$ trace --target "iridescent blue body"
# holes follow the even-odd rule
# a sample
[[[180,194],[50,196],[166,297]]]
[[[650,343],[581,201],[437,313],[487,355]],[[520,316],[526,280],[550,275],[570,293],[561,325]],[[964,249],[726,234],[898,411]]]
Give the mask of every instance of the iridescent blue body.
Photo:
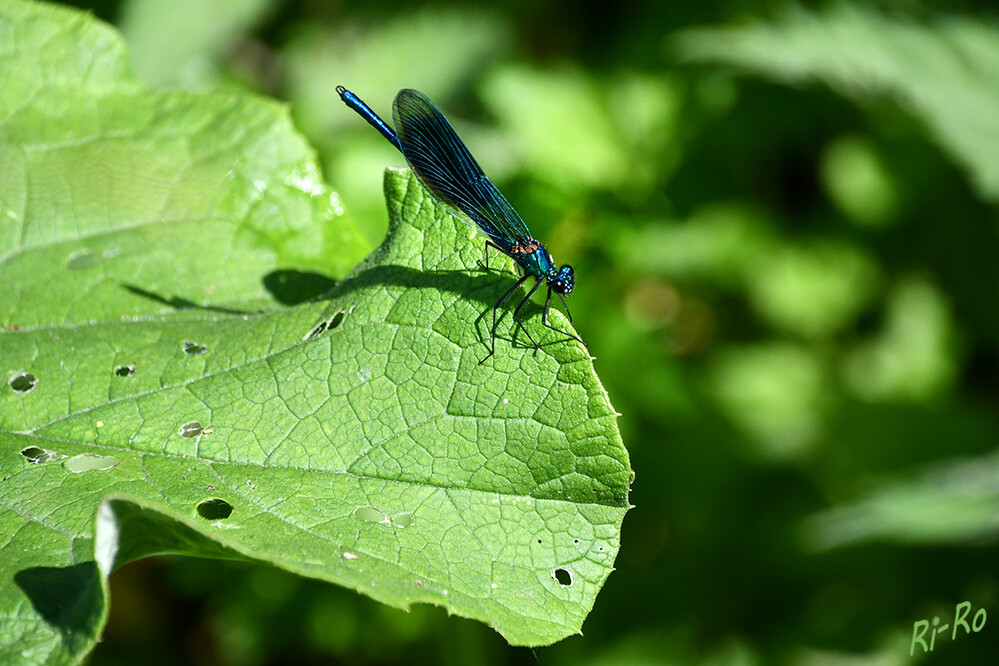
[[[352,92],[339,85],[336,89],[345,104],[368,122],[402,153],[420,182],[432,197],[463,222],[471,222],[490,237],[486,244],[486,268],[488,268],[488,248],[492,247],[511,257],[522,270],[524,275],[494,304],[490,353],[480,363],[494,354],[498,309],[518,287],[533,276],[535,283],[514,310],[513,318],[538,350],[538,346],[519,318],[519,312],[543,282],[548,289],[541,321],[548,328],[581,342],[577,336],[553,326],[546,321],[553,291],[562,302],[571,324],[572,320],[564,300],[574,289],[574,273],[571,265],[556,266],[553,257],[539,241],[535,240],[519,215],[484,173],[442,113],[426,96],[416,90],[404,89],[398,93],[393,104],[394,130]]]

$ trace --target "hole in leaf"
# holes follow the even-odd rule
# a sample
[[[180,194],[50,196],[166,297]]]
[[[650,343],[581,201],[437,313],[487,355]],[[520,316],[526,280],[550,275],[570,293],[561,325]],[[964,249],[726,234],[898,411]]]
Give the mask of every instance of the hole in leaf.
[[[346,313],[344,310],[340,310],[327,320],[326,330],[332,330],[338,327],[342,322],[345,317]]]
[[[392,525],[397,528],[406,528],[412,526],[414,519],[413,515],[410,513],[401,513],[396,515],[392,519]]]
[[[233,506],[225,500],[218,498],[210,498],[199,503],[196,510],[199,516],[207,520],[223,520],[229,518],[233,511]]]
[[[338,327],[343,321],[347,313],[346,311],[340,310],[331,317],[327,326],[328,330],[334,329]]]
[[[190,341],[184,341],[182,344],[182,350],[189,355],[202,355],[207,352],[207,348],[205,345]]]
[[[327,330],[328,326],[327,322],[324,320],[318,324],[306,334],[303,338],[303,340],[308,340],[318,336]]]
[[[20,454],[25,457],[26,461],[31,464],[39,464],[53,460],[60,456],[56,452],[48,450],[35,446],[30,446],[20,451]]]
[[[553,569],[552,576],[562,587],[568,587],[572,585],[573,581],[571,572],[567,569],[563,568]]]
[[[358,507],[354,512],[355,517],[362,521],[378,523],[388,523],[389,521],[388,517],[385,513],[367,505],[366,507]]]
[[[90,471],[107,470],[119,465],[119,460],[113,457],[87,453],[77,455],[67,460],[63,464],[64,468],[73,473],[81,473]]]
[[[72,252],[67,259],[67,268],[70,270],[82,270],[97,265],[101,259],[100,255],[86,248]]]
[[[335,329],[341,324],[348,313],[345,310],[341,309],[332,316],[316,325],[314,328],[309,331],[303,339],[306,340],[310,339],[319,335],[326,331]]]
[[[120,365],[115,367],[114,374],[118,377],[126,377],[134,375],[136,371],[136,365]]]
[[[30,392],[36,387],[38,380],[32,373],[19,373],[11,378],[9,381],[11,388],[16,392],[25,393]]]
[[[204,429],[203,425],[197,421],[192,421],[181,426],[179,433],[182,437],[189,438],[194,438],[203,433]]]

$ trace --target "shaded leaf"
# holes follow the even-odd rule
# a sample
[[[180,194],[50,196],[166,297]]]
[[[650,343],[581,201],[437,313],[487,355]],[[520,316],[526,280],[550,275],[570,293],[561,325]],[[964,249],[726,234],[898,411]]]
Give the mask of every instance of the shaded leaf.
[[[787,9],[778,20],[750,22],[725,27],[685,29],[673,41],[683,59],[724,64],[794,84],[819,80],[848,97],[862,102],[874,95],[889,96],[924,123],[932,139],[964,168],[982,196],[994,202],[999,200],[999,114],[994,113],[999,103],[999,26],[959,17],[942,17],[924,24],[880,14],[873,10],[842,3],[820,13],[797,8]]]

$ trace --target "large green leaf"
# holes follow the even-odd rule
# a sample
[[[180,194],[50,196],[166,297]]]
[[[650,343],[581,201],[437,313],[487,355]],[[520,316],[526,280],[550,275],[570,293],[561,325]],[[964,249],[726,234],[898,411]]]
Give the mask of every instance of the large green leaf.
[[[42,5],[0,4],[1,66],[6,75],[0,98],[0,277],[7,289],[0,307],[0,364],[8,373],[0,395],[0,522],[6,535],[0,572],[0,662],[72,663],[83,657],[99,636],[107,615],[107,574],[132,559],[158,553],[251,559],[350,587],[397,607],[425,601],[490,624],[515,644],[546,644],[578,631],[615,559],[632,474],[611,407],[584,348],[528,319],[527,326],[543,346],[539,352],[515,340],[509,314],[501,320],[496,354],[485,362],[492,303],[513,275],[478,269],[482,238],[434,204],[408,172],[388,172],[389,238],[321,301],[303,299],[347,268],[363,253],[363,243],[317,175],[311,152],[290,127],[283,107],[250,96],[153,93],[138,86],[127,71],[118,37],[88,17]]]
[[[926,126],[931,137],[963,167],[984,198],[999,202],[999,97],[999,26],[961,17],[940,17],[924,24],[841,3],[819,13],[791,6],[777,20],[748,22],[734,26],[688,29],[678,34],[674,42],[682,56],[690,60],[722,63],[792,83],[815,80],[825,83],[844,95],[862,102],[874,94],[890,96]]]

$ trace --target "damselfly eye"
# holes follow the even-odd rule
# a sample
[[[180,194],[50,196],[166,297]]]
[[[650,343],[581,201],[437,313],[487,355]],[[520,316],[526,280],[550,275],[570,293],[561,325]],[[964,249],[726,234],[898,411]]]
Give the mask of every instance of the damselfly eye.
[[[572,267],[564,264],[559,270],[556,276],[549,281],[549,287],[558,294],[563,295],[568,295],[573,291],[574,285],[574,275]]]

